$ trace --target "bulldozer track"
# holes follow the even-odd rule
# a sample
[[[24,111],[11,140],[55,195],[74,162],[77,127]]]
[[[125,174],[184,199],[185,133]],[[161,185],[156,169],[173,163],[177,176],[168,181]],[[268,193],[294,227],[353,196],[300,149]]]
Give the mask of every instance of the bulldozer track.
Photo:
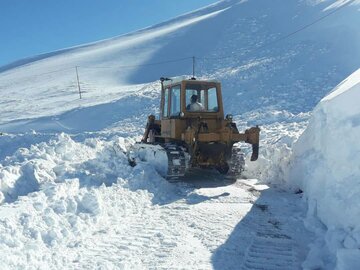
[[[231,159],[229,163],[229,175],[232,176],[236,177],[240,177],[242,173],[244,170],[245,164],[245,160],[244,155],[240,148],[233,147]]]
[[[166,151],[168,159],[168,168],[167,177],[166,177],[169,182],[176,182],[180,181],[180,177],[182,177],[185,175],[187,168],[185,152],[184,148],[175,144],[164,144],[163,146]]]

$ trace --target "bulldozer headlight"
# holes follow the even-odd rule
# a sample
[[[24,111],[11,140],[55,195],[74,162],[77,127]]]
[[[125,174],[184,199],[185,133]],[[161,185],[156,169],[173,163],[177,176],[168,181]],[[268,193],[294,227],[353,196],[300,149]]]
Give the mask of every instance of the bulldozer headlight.
[[[184,115],[184,112],[180,112],[180,117],[184,117],[185,113]]]
[[[226,120],[232,121],[233,117],[233,115],[231,114],[227,114],[226,116]]]

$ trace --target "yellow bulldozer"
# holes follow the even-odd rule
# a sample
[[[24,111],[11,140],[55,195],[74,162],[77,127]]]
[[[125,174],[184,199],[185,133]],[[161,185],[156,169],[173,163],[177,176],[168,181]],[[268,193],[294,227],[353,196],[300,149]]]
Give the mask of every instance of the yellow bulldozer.
[[[161,78],[161,89],[160,116],[157,120],[154,115],[149,115],[142,141],[133,145],[128,155],[130,164],[134,166],[140,162],[152,162],[160,174],[170,180],[180,179],[191,168],[216,169],[222,174],[240,175],[244,168],[244,156],[240,148],[233,145],[238,142],[244,142],[252,145],[251,161],[257,160],[259,151],[259,136],[260,130],[258,126],[247,129],[244,133],[240,133],[230,114],[224,116],[222,97],[221,83],[215,80],[202,80],[179,78]]]

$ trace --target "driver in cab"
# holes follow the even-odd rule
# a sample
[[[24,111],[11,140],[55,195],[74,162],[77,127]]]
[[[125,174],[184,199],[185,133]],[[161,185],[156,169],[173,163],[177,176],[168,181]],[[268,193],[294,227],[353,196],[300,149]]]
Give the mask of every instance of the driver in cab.
[[[198,96],[194,94],[195,95],[192,95],[190,100],[191,102],[191,103],[187,105],[187,110],[190,111],[204,111],[205,108],[204,107],[199,101],[198,103]]]

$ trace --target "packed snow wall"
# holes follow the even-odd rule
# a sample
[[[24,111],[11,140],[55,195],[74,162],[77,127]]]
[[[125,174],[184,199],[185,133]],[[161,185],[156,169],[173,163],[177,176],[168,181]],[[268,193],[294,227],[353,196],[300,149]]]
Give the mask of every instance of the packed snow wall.
[[[307,128],[294,145],[289,174],[289,178],[292,183],[303,190],[309,203],[309,222],[314,217],[319,219],[324,224],[315,227],[323,229],[326,235],[324,244],[313,248],[313,259],[326,249],[333,255],[333,261],[337,269],[358,269],[360,262],[360,142],[360,69],[359,69],[340,84],[317,105]]]

